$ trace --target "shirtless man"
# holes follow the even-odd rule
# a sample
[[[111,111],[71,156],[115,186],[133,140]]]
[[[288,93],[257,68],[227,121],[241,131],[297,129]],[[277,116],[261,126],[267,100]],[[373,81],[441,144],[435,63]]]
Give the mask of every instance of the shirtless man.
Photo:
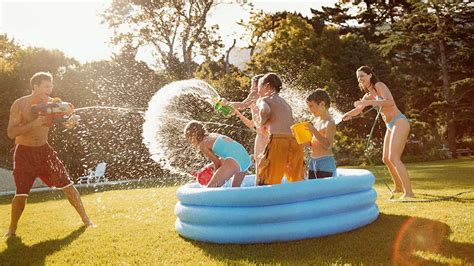
[[[257,185],[280,184],[284,174],[289,182],[294,182],[304,180],[304,149],[303,145],[298,144],[291,131],[291,127],[294,123],[292,110],[288,103],[278,95],[282,87],[282,83],[279,77],[274,73],[268,73],[259,79],[258,88],[259,97],[258,104],[260,121],[258,123],[260,127],[266,127],[269,133],[269,141],[266,147],[258,168],[257,175]]]
[[[27,198],[30,190],[36,177],[40,177],[48,186],[58,188],[63,190],[69,201],[81,217],[83,222],[87,226],[95,226],[86,214],[79,194],[73,185],[65,168],[56,153],[48,143],[48,139],[49,129],[47,116],[39,116],[32,113],[31,108],[32,104],[47,102],[53,89],[52,77],[50,73],[38,72],[32,76],[30,82],[32,93],[18,99],[12,104],[10,114],[7,133],[8,137],[15,140],[13,174],[16,186],[16,194],[12,201],[11,220],[9,228],[4,237],[10,237],[15,235],[18,222],[25,207]]]

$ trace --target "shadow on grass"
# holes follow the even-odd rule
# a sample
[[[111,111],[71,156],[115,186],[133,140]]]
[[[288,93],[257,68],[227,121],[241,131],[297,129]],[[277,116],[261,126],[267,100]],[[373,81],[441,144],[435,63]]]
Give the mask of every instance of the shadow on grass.
[[[60,250],[71,243],[81,235],[86,230],[87,226],[82,226],[71,233],[67,236],[61,239],[49,240],[38,243],[31,246],[25,245],[20,237],[11,237],[6,240],[7,245],[7,249],[0,253],[0,262],[5,263],[5,265],[26,265],[31,264],[40,265],[44,265],[46,257]]]
[[[444,223],[423,218],[381,214],[378,219],[373,223],[367,226],[350,232],[319,238],[297,241],[250,245],[239,245],[233,244],[221,245],[188,240],[184,240],[203,250],[212,259],[226,263],[251,263],[260,264],[264,263],[313,264],[341,263],[360,264],[397,264],[408,265],[430,262],[440,262],[440,256],[445,258],[463,263],[474,263],[474,244],[453,242],[447,239],[450,233],[449,227]]]
[[[108,191],[128,190],[152,188],[167,187],[176,186],[179,184],[169,184],[153,180],[141,180],[143,181],[121,184],[105,185],[93,187],[76,187],[81,196],[86,195]],[[33,192],[30,193],[28,199],[28,203],[36,203],[45,202],[53,200],[57,200],[66,199],[64,193],[60,190],[49,190],[51,191]],[[7,196],[0,196],[0,205],[11,204],[14,195],[9,195]]]
[[[449,201],[461,203],[472,203],[474,202],[474,198],[461,198],[464,196],[474,195],[474,190],[465,190],[465,191],[457,193],[456,194],[443,196],[444,195],[436,195],[432,194],[418,193],[416,194],[417,198],[412,201],[417,202],[423,202],[444,201]]]
[[[432,191],[437,189],[429,188],[429,189],[424,186],[422,188],[418,187],[415,191],[416,198],[412,199],[399,200],[397,196],[402,196],[399,194],[392,199],[391,201],[399,203],[426,203],[442,201],[447,201],[461,203],[474,203],[474,189],[468,189],[464,188],[464,190],[454,193],[448,193],[439,188],[439,192],[434,192],[437,194],[427,193],[422,193],[419,191],[428,190]],[[379,190],[379,195],[386,195],[387,197],[391,195],[391,191],[384,185],[382,190]],[[385,184],[382,182],[376,183],[380,185]]]

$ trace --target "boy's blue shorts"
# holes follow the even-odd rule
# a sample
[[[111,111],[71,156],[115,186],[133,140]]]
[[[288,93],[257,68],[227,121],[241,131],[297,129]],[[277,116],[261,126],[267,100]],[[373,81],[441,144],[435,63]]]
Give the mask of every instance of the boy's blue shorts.
[[[320,178],[331,177],[336,175],[336,162],[334,158],[334,156],[323,156],[325,157],[316,158],[312,158],[310,159],[308,164],[309,168],[308,178],[311,179]]]

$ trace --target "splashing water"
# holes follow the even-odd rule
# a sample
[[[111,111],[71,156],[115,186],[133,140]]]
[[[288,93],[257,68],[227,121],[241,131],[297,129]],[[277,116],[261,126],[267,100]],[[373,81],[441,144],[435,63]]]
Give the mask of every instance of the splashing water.
[[[113,110],[129,113],[145,114],[144,113],[144,109],[142,108],[129,108],[110,106],[89,106],[85,107],[77,108],[75,110],[76,112],[80,111],[93,109],[100,110],[100,109]]]
[[[161,168],[167,170],[172,174],[188,178],[192,177],[189,173],[202,167],[206,163],[206,159],[185,139],[183,132],[185,125],[192,120],[200,121],[205,124],[208,132],[216,132],[231,137],[245,146],[247,150],[251,152],[255,136],[253,132],[245,127],[236,116],[226,117],[214,111],[208,100],[213,97],[219,98],[218,94],[214,88],[204,81],[193,79],[173,82],[158,90],[150,100],[144,116],[143,133],[143,142],[148,149],[152,159],[159,164]],[[313,121],[314,117],[308,110],[305,100],[308,93],[289,88],[282,91],[280,95],[292,106],[295,121]],[[342,113],[332,106],[329,111],[337,125],[341,121]],[[163,178],[175,178],[173,177],[159,177]]]
[[[110,106],[88,106],[75,109],[76,113],[81,116],[80,122],[73,129],[66,129],[61,126],[52,127],[50,142],[61,157],[73,179],[87,174],[88,169],[94,170],[98,162],[107,162],[107,167],[106,175],[109,180],[137,179],[153,177],[164,173],[149,157],[148,149],[142,143],[142,134],[141,127],[136,127],[144,122],[144,110],[139,108],[129,108]]]
[[[291,106],[295,123],[305,121],[310,121],[315,120],[313,116],[309,111],[305,100],[308,94],[308,92],[299,91],[292,88],[286,87],[278,94]]]
[[[161,168],[168,170],[173,174],[182,175],[190,177],[189,173],[193,170],[201,168],[205,163],[205,158],[184,138],[183,129],[190,120],[204,121],[209,132],[215,132],[229,136],[247,146],[253,145],[251,131],[245,129],[245,126],[237,121],[235,117],[226,118],[215,112],[207,101],[211,97],[219,97],[218,93],[207,83],[200,80],[192,79],[173,82],[160,89],[152,98],[145,113],[145,121],[143,125],[143,142],[147,147],[153,160],[159,163]]]
[[[308,121],[313,121],[314,117],[309,111],[305,100],[309,94],[309,92],[304,92],[291,88],[287,88],[281,91],[280,96],[286,100],[291,107],[293,111],[293,115],[295,122]],[[336,125],[340,123],[342,120],[343,113],[336,108],[332,106],[328,110]],[[335,105],[332,102],[331,105]]]
[[[329,110],[330,115],[331,115],[334,120],[335,124],[338,125],[342,120],[343,113],[341,111],[334,107],[330,107]]]

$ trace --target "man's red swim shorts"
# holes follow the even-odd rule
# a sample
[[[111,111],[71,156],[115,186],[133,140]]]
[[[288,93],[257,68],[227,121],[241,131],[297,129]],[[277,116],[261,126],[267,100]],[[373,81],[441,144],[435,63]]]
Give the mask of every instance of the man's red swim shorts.
[[[54,187],[62,189],[73,184],[66,169],[63,164],[59,159],[56,153],[49,144],[47,144],[37,147],[26,146],[17,144],[15,147],[13,157],[14,161],[13,170],[13,174],[16,186],[16,195],[20,195],[27,196],[36,178],[39,177],[44,183],[50,187]]]

